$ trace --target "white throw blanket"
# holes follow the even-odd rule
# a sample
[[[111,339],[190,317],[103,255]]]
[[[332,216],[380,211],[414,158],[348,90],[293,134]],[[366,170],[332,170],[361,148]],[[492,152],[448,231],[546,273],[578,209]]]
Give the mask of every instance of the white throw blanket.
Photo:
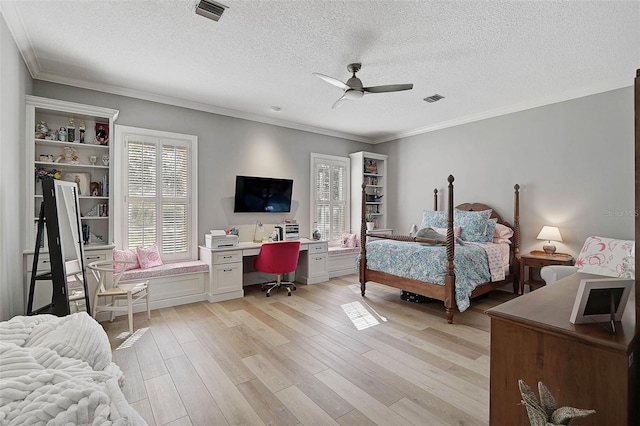
[[[140,416],[127,402],[120,388],[123,382],[123,375],[118,366],[111,361],[111,351],[107,336],[101,326],[84,312],[62,317],[42,315],[26,317],[17,317],[5,322],[0,322],[0,425],[142,425],[146,424]]]

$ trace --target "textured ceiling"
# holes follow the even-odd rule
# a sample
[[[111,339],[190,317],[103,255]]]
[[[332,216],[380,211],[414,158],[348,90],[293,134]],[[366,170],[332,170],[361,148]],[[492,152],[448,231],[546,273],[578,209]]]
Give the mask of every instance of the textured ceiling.
[[[142,98],[364,141],[381,141],[631,85],[640,61],[640,1],[345,1],[221,0],[228,8],[218,23],[194,14],[197,0],[147,1],[1,1],[0,7],[33,78]],[[346,81],[350,76],[346,68],[351,61],[363,63],[358,76],[366,86],[413,82],[412,91],[367,95],[331,111],[331,106],[342,94],[341,90],[311,75],[314,71]],[[438,92],[446,98],[430,105],[422,99]]]

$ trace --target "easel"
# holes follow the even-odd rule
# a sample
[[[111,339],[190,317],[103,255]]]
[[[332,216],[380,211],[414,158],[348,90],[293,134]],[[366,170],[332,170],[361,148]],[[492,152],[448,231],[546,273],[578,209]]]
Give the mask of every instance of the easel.
[[[80,217],[77,195],[77,188],[74,183],[47,180],[42,182],[44,200],[41,205],[39,216],[27,308],[27,315],[48,314],[63,316],[70,314],[70,302],[67,285],[67,278],[70,274],[83,283],[86,312],[90,315],[90,306],[85,266]],[[33,303],[36,281],[52,281],[52,298],[51,303],[34,310]],[[45,222],[47,226],[49,257],[51,267],[50,271],[39,274],[37,273],[41,247],[43,243]],[[65,254],[65,245],[77,245],[69,257],[73,259],[69,261]],[[61,233],[61,229],[69,231]]]

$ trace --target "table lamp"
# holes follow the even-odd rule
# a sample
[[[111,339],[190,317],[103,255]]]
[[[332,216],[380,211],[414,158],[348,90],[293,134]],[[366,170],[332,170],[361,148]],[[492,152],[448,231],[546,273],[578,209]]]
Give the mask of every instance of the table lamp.
[[[561,242],[563,241],[560,233],[558,227],[550,226],[544,226],[536,238],[542,240],[547,240],[547,243],[543,245],[543,250],[546,255],[550,256],[554,254],[557,248],[550,241],[557,241]]]

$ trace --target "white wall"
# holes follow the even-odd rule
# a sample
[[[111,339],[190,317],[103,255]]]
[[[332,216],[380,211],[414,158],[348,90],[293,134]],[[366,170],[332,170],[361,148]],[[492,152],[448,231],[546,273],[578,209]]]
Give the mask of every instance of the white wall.
[[[24,293],[22,267],[21,234],[20,230],[24,228],[24,215],[16,206],[25,206],[24,191],[19,183],[24,175],[24,140],[25,106],[24,101],[25,93],[30,93],[32,81],[5,22],[4,17],[0,14],[0,154],[0,216],[0,320],[5,320],[24,312]]]
[[[520,220],[522,232],[522,253],[541,248],[542,242],[535,239],[543,225],[555,225],[560,228],[564,243],[557,244],[558,250],[576,255],[588,235],[595,235],[634,240],[634,120],[633,91],[631,87],[546,106],[376,145],[374,151],[390,155],[387,169],[389,187],[398,189],[387,191],[390,226],[400,233],[407,233],[412,223],[420,224],[422,210],[432,208],[433,188],[445,195],[448,174],[455,176],[454,203],[481,202],[491,205],[507,221],[513,221],[513,186],[517,183],[521,186],[520,207]],[[634,77],[630,74],[630,85]]]
[[[347,157],[352,152],[371,149],[371,145],[337,138],[168,105],[39,81],[34,81],[35,95],[116,109],[120,111],[116,124],[189,134],[198,136],[199,201],[198,212],[199,243],[204,244],[204,235],[208,230],[226,228],[230,226],[255,224],[258,219],[267,224],[276,224],[286,217],[299,220],[302,235],[310,235],[309,212],[309,162],[311,152],[343,156]],[[294,179],[292,210],[291,214],[263,214],[233,213],[233,199],[236,175],[248,175],[289,178]]]

